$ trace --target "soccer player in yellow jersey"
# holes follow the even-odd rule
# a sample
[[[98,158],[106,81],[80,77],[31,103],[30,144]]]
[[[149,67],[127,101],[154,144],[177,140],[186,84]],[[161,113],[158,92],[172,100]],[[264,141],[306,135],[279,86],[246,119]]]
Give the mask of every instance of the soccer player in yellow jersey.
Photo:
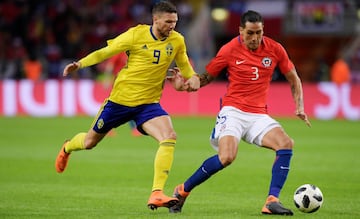
[[[170,207],[178,203],[178,199],[166,196],[163,191],[173,160],[174,149],[176,141],[176,135],[169,115],[161,106],[159,102],[170,65],[174,61],[182,73],[182,77],[176,76],[176,71],[172,70],[174,76],[169,79],[176,90],[197,91],[200,86],[200,82],[188,59],[184,37],[174,29],[178,20],[177,9],[171,2],[162,1],[154,5],[152,11],[153,25],[139,25],[130,29],[113,39],[108,41],[105,47],[95,51],[78,61],[67,65],[64,69],[63,74],[65,76],[80,69],[96,64],[115,55],[125,51],[128,56],[128,63],[120,72],[115,80],[112,90],[109,96],[104,102],[93,122],[89,131],[79,133],[69,140],[65,141],[56,159],[55,165],[57,173],[62,173],[66,168],[70,154],[74,151],[94,148],[112,128],[122,125],[131,120],[135,121],[138,129],[142,134],[151,136],[160,144],[154,160],[154,175],[152,191],[147,204],[149,208],[153,210],[159,207]],[[184,82],[181,77],[186,78]]]

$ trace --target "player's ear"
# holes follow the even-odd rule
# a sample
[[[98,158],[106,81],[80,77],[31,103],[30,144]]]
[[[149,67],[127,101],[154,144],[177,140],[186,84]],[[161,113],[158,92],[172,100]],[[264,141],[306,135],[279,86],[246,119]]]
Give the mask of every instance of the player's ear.
[[[153,15],[153,22],[156,23],[157,22],[159,18],[159,14],[157,13]]]
[[[244,30],[243,29],[240,25],[239,28],[239,34],[242,34],[240,33]]]

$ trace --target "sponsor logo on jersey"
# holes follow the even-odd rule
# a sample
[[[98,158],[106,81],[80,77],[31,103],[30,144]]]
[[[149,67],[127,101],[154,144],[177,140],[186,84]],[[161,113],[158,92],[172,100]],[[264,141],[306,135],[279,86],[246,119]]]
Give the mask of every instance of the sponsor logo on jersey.
[[[245,62],[247,60],[236,60],[236,65],[239,65]]]

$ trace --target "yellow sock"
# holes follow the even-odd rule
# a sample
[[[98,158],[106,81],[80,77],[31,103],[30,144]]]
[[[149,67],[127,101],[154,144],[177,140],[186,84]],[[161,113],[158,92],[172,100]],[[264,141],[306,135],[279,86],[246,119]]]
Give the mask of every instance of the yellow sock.
[[[79,134],[75,135],[65,147],[65,152],[68,153],[73,152],[71,151],[83,150],[84,148],[84,143],[85,137],[87,133],[77,133]]]
[[[171,168],[174,157],[174,152],[176,140],[172,139],[168,139],[159,143],[159,147],[155,157],[154,166],[154,175],[153,186],[152,191],[157,190],[163,190],[168,177],[169,172]]]

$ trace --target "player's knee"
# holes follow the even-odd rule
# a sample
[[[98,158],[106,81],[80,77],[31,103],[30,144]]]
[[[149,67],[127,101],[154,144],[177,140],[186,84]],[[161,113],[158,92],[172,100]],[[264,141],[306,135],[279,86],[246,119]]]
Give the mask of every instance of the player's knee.
[[[290,138],[286,138],[286,139],[283,143],[282,145],[283,149],[292,149],[294,145],[294,141],[293,139],[289,137]]]
[[[170,132],[169,133],[167,137],[167,139],[171,139],[176,140],[177,139],[177,135],[175,131],[173,130]]]
[[[167,133],[163,133],[161,136],[155,137],[160,143],[164,141],[171,140],[173,140],[176,144],[177,137],[176,133],[173,131],[171,131]],[[174,145],[175,147],[175,144]]]
[[[223,155],[219,155],[220,162],[221,162],[224,167],[229,166],[236,158],[236,154],[221,154]]]

